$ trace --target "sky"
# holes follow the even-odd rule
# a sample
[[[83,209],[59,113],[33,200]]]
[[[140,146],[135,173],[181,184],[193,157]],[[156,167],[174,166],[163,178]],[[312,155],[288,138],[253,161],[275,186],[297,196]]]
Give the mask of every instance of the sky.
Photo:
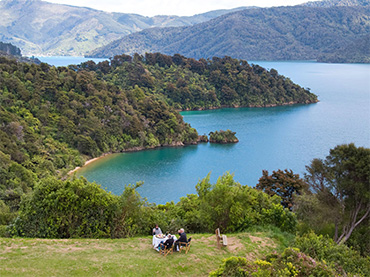
[[[69,5],[76,6],[88,7],[100,10],[111,12],[134,13],[146,16],[163,15],[171,15],[188,16],[218,9],[228,9],[245,6],[271,7],[272,6],[283,6],[296,5],[313,0],[102,0],[44,0],[44,1]]]

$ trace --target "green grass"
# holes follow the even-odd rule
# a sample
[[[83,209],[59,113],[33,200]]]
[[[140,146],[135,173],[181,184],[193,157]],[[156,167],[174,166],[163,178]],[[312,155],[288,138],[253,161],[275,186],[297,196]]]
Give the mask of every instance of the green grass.
[[[85,276],[89,275],[130,276],[152,276],[156,275],[167,276],[181,275],[186,276],[207,276],[209,272],[217,268],[224,258],[232,256],[241,256],[251,260],[262,257],[273,251],[281,251],[292,238],[292,235],[285,234],[274,231],[261,231],[257,230],[248,233],[228,234],[228,247],[217,249],[215,234],[192,234],[192,245],[188,254],[176,252],[166,257],[162,256],[151,247],[151,237],[140,237],[124,239],[43,239],[9,238],[0,238],[0,276]]]

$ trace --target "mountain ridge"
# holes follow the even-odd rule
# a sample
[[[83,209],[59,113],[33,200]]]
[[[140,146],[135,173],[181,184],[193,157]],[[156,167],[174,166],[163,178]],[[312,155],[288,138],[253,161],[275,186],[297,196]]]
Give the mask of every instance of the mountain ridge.
[[[168,16],[160,16],[148,17],[136,14],[116,13],[112,13],[101,11],[86,7],[78,7],[70,5],[56,4],[38,0],[2,0],[0,3],[0,14],[2,14],[2,20],[0,23],[0,41],[11,43],[22,49],[22,52],[28,55],[70,55],[81,56],[89,51],[129,34],[135,32],[151,27],[160,26],[164,27],[169,26],[178,26],[195,24],[234,10],[240,10],[245,8],[243,7],[227,10],[218,10],[192,16],[188,17]]]
[[[127,54],[151,52],[159,52],[170,55],[177,53],[194,58],[208,58],[214,56],[231,56],[235,58],[251,60],[315,60],[318,55],[330,53],[351,42],[358,36],[364,35],[370,32],[370,7],[345,7],[313,8],[301,6],[287,7],[248,9],[227,14],[205,22],[188,27],[154,28],[144,30],[124,37],[90,53],[88,57],[112,57],[117,54]]]

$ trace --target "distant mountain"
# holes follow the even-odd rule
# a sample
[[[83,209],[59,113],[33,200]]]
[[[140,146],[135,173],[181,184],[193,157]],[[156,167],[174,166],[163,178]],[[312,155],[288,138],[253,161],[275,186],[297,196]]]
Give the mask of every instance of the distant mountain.
[[[302,4],[302,5],[310,7],[324,7],[343,6],[366,6],[370,5],[370,1],[368,0],[324,0],[320,1],[315,1],[309,2]]]
[[[332,53],[322,55],[318,57],[318,62],[337,63],[370,63],[370,34],[367,35],[337,50]]]
[[[129,54],[151,52],[159,52],[171,55],[176,53],[195,58],[207,58],[215,56],[230,56],[236,58],[251,60],[305,60],[316,59],[319,55],[333,52],[350,43],[361,36],[370,33],[370,7],[345,7],[315,8],[300,6],[293,7],[283,7],[260,9],[248,9],[224,15],[203,23],[188,27],[154,28],[135,33],[113,42],[92,52],[89,56],[94,57],[111,57],[115,55],[124,53]]]
[[[244,9],[245,8],[239,8],[232,10],[219,10],[193,16],[184,17],[174,16],[161,16],[147,17],[135,14],[114,13],[110,13],[87,8],[56,4],[46,2],[38,0],[2,0],[0,3],[0,12],[1,16],[0,27],[0,40],[11,43],[21,48],[23,53],[27,55],[82,55],[96,48],[107,44],[128,34],[152,27],[186,26],[202,22],[233,11]]]

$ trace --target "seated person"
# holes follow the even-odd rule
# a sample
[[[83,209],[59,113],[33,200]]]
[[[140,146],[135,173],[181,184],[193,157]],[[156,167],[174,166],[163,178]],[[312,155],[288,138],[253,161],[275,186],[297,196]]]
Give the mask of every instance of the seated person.
[[[159,228],[157,223],[154,229],[153,227],[153,237],[155,235],[162,234],[162,232],[160,228]]]
[[[174,242],[174,240],[171,234],[170,233],[167,237],[167,240],[164,242],[160,244],[160,248],[163,249],[167,249],[171,248]]]
[[[177,247],[179,247],[180,242],[188,243],[186,242],[188,242],[187,239],[186,233],[185,233],[183,228],[181,228],[178,232],[180,236],[178,239],[177,241],[176,239],[175,246],[175,251],[177,251]]]

